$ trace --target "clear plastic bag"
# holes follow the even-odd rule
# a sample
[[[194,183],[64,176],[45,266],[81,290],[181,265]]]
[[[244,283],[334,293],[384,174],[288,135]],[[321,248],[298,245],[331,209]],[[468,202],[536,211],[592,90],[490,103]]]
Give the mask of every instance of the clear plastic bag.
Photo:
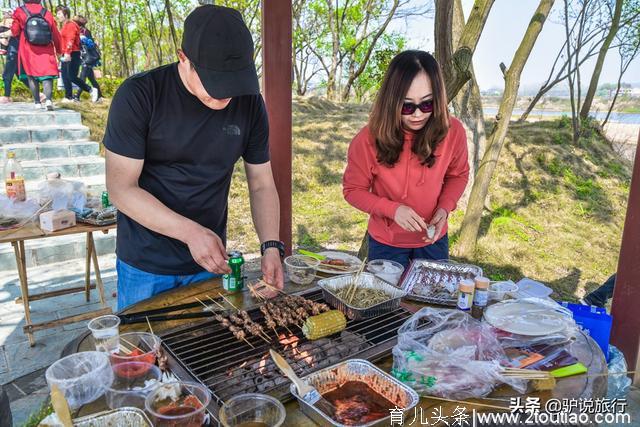
[[[501,363],[506,361],[506,356],[492,328],[486,324],[476,320],[466,313],[458,310],[442,309],[426,307],[415,313],[398,331],[398,343],[393,349],[394,360],[392,373],[399,379],[412,387],[421,394],[453,399],[465,399],[486,396],[498,385],[504,383],[509,385],[522,394],[526,391],[526,380],[503,377]]]
[[[48,368],[45,373],[46,380],[50,390],[55,384],[64,395],[70,407],[76,409],[85,404],[92,402],[104,394],[107,387],[111,386],[114,376],[107,353],[92,351],[72,354],[57,361]]]
[[[9,229],[17,227],[24,224],[28,219],[35,220],[36,218],[36,214],[40,207],[36,201],[32,199],[28,199],[25,201],[16,201],[0,194],[0,230]]]
[[[571,311],[551,299],[531,298],[507,300],[500,302],[500,312],[499,321],[513,328],[515,324],[526,329],[528,325],[537,330],[544,329],[544,335],[522,334],[512,333],[497,329],[496,334],[503,348],[526,347],[543,344],[554,345],[567,344],[575,340],[579,332],[579,327],[575,322]],[[488,314],[485,310],[485,319]]]
[[[55,173],[49,175],[46,181],[41,182],[38,187],[38,200],[41,206],[50,201],[51,201],[51,209],[57,210],[73,208],[82,210],[85,207],[87,199],[85,186],[82,182],[76,181],[70,181],[61,179],[59,174]]]
[[[607,398],[612,399],[626,399],[628,393],[631,385],[632,381],[625,372],[627,372],[627,366],[626,361],[622,352],[614,346],[610,344],[609,348],[610,360],[608,364],[608,385]]]

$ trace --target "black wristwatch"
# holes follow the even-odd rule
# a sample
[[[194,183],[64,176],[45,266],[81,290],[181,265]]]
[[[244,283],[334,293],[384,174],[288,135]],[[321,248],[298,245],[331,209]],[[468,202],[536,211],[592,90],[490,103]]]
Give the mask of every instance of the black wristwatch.
[[[261,255],[263,256],[267,248],[277,248],[281,257],[284,257],[285,253],[285,247],[283,242],[274,240],[270,240],[262,243],[261,246],[260,251],[261,249]]]

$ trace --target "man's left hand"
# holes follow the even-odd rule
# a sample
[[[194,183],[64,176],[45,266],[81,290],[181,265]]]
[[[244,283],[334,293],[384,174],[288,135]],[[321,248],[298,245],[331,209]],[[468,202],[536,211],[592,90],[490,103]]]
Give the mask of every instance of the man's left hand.
[[[423,241],[429,244],[431,244],[440,239],[442,231],[447,222],[448,214],[446,210],[442,208],[438,208],[431,219],[428,224],[429,226],[433,225],[435,227],[435,231],[433,239],[429,239],[428,236],[423,237]]]
[[[282,263],[280,257],[279,252],[277,248],[267,248],[264,253],[261,260],[261,268],[263,275],[263,280],[270,285],[279,289],[283,289],[284,285],[284,279]],[[276,296],[278,292],[273,289],[269,289],[265,296],[271,298]]]

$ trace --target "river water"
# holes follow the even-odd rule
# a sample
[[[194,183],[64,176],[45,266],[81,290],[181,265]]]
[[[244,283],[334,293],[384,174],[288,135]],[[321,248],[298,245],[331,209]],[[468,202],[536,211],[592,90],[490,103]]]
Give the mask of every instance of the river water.
[[[612,112],[608,121],[627,124],[640,124],[640,114],[636,113],[624,113]],[[530,113],[529,117],[533,118],[552,117],[558,117],[564,115],[571,117],[571,111],[556,111],[535,109]],[[497,108],[484,108],[484,115],[493,116],[497,113]],[[593,114],[598,120],[603,121],[606,115],[606,112],[598,112]],[[513,115],[519,117],[525,110],[520,109],[513,109]]]

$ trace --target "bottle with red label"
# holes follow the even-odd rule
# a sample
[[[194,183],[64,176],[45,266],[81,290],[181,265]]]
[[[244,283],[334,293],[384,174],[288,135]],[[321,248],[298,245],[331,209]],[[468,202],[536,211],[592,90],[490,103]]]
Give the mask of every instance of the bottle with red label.
[[[4,166],[3,174],[4,176],[6,193],[9,198],[18,201],[26,201],[26,195],[25,182],[22,168],[19,161],[15,158],[15,154],[13,151],[9,151]]]

